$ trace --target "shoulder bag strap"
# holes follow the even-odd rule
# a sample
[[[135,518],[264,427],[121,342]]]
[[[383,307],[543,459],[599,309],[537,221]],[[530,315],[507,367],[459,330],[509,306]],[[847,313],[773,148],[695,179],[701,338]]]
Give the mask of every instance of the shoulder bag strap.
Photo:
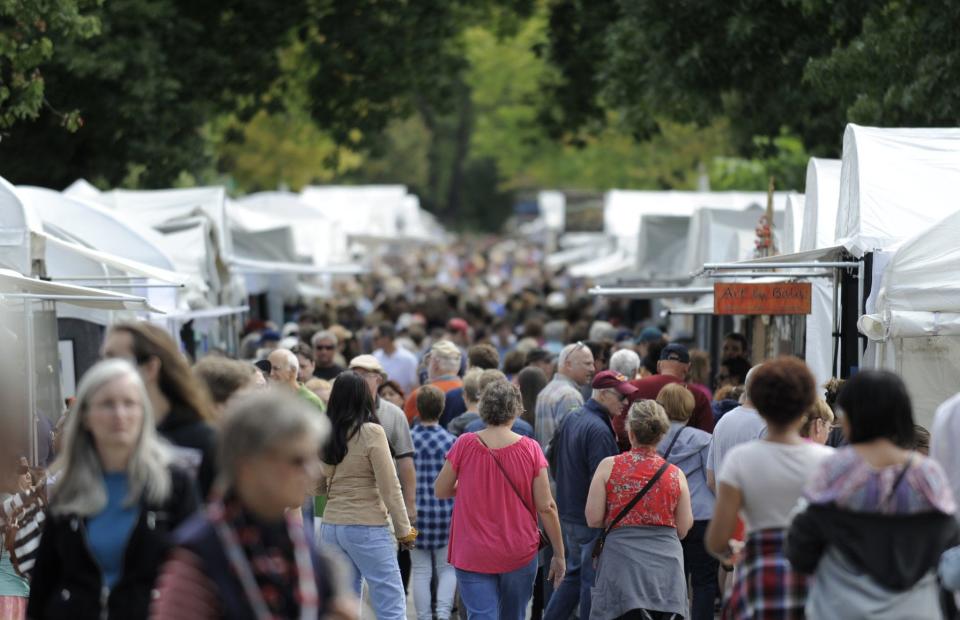
[[[502,465],[489,447],[477,433],[475,435],[478,441],[482,444],[501,472],[511,488],[520,500],[522,505],[528,510],[530,510],[530,508]],[[537,518],[535,512],[531,510],[531,513],[536,521]]]
[[[676,442],[680,435],[680,434],[688,427],[684,426],[679,428],[678,432],[675,435],[669,444],[663,456],[664,460],[667,460]]]
[[[620,512],[605,529],[603,533],[604,538],[635,506],[655,484],[667,469],[671,463],[665,462],[655,473],[639,492],[635,496]]]
[[[913,462],[914,456],[913,452],[911,452],[906,463],[904,465],[902,469],[899,473],[892,486],[890,491],[880,504],[881,510],[885,510],[891,500],[892,501],[896,491],[903,480],[907,472],[910,468]]]

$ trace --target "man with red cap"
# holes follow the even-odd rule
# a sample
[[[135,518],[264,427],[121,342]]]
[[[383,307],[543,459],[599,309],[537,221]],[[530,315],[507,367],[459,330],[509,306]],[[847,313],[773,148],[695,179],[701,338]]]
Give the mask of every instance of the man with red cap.
[[[564,539],[567,572],[562,583],[554,592],[544,613],[544,620],[569,618],[579,603],[580,618],[590,618],[590,592],[595,574],[591,554],[600,530],[588,527],[585,518],[585,505],[592,477],[599,463],[605,458],[620,454],[612,424],[613,419],[620,416],[628,399],[637,391],[626,377],[614,371],[606,370],[597,374],[592,381],[592,394],[582,407],[567,415],[556,432],[549,450],[551,470],[556,481],[557,501]]]
[[[690,364],[689,350],[681,344],[670,343],[661,350],[657,367],[657,374],[637,379],[631,382],[637,389],[629,402],[642,399],[655,400],[662,388],[671,383],[683,383],[686,387],[686,377]],[[712,434],[714,427],[713,412],[709,401],[701,390],[687,388],[693,394],[695,404],[693,412],[687,425]],[[624,420],[618,417],[614,422],[619,444],[623,450],[629,449],[629,445]]]

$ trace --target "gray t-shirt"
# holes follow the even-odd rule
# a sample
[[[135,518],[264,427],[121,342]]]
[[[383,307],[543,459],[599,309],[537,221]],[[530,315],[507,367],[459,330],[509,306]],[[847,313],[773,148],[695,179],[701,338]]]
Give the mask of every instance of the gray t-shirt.
[[[741,405],[731,410],[722,417],[714,429],[707,459],[706,470],[714,472],[715,478],[720,469],[726,454],[736,446],[753,440],[763,438],[766,434],[767,425],[761,416],[752,408]]]
[[[406,417],[400,408],[382,398],[378,398],[377,415],[381,425],[385,432],[394,460],[405,457],[413,457],[414,451],[411,433]]]

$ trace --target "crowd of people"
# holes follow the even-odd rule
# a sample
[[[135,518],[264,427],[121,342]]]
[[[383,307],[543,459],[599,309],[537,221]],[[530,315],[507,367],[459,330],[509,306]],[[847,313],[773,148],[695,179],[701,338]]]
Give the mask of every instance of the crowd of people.
[[[956,522],[960,472],[954,444],[960,439],[960,399],[946,402],[929,434],[915,425],[909,395],[893,373],[863,370],[847,381],[818,386],[803,361],[788,356],[751,364],[747,338],[729,333],[714,372],[709,352],[693,350],[659,326],[628,323],[620,308],[581,301],[535,266],[540,257],[521,248],[498,254],[496,248],[421,265],[400,264],[379,289],[356,291],[351,307],[331,304],[303,311],[285,326],[251,320],[240,348],[243,360],[212,353],[191,365],[169,334],[148,322],[110,325],[102,344],[102,360],[83,375],[74,401],[49,439],[47,468],[33,469],[16,449],[0,466],[0,618],[356,618],[404,618],[551,619],[800,618],[946,618],[957,612],[950,592],[960,590],[960,531]],[[403,288],[405,268],[428,270],[444,286]]]

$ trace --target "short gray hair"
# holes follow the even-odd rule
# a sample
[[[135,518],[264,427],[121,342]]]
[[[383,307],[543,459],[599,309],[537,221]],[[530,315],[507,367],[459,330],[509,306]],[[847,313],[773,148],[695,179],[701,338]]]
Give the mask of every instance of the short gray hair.
[[[320,415],[301,398],[282,390],[270,389],[244,396],[228,408],[220,434],[218,451],[220,467],[219,483],[224,491],[231,489],[236,482],[236,476],[241,464],[249,459],[254,458],[291,439],[307,434],[315,440],[318,454],[320,446],[329,433],[330,424],[325,416]]]
[[[624,375],[629,380],[634,379],[640,366],[640,360],[639,356],[635,351],[628,349],[623,349],[614,353],[611,357],[609,363],[609,369]]]
[[[564,347],[559,354],[557,363],[558,369],[562,369],[568,361],[570,356],[576,351],[582,348],[586,348],[589,352],[589,348],[582,341],[577,343],[569,344]],[[592,350],[591,355],[592,357]]]
[[[89,517],[103,510],[107,502],[107,493],[103,478],[103,472],[93,435],[86,429],[84,422],[91,401],[97,392],[110,382],[120,378],[127,378],[134,383],[140,398],[142,421],[139,437],[127,465],[129,489],[124,505],[133,505],[143,498],[152,503],[162,503],[169,497],[172,484],[168,466],[171,460],[171,454],[165,442],[157,435],[152,405],[139,373],[127,360],[112,359],[100,362],[90,368],[80,381],[75,402],[65,425],[63,452],[51,469],[61,473],[51,493],[50,510],[55,515],[75,515]]]
[[[299,361],[297,357],[293,352],[288,349],[277,349],[275,352],[279,352],[287,361],[289,370],[299,370]],[[274,352],[271,352],[271,356],[274,353]]]
[[[522,412],[522,402],[519,390],[516,386],[504,380],[497,380],[486,386],[482,391],[479,412],[481,418],[488,426],[501,426],[510,422]]]
[[[762,365],[762,363],[753,366],[747,373],[744,379],[744,393],[741,399],[741,404],[746,401],[751,401],[750,397],[749,390],[752,384],[752,381],[755,375],[755,371],[757,371]]]
[[[327,330],[323,330],[314,334],[311,338],[311,346],[315,348],[318,342],[322,340],[328,340],[332,341],[334,346],[338,346],[339,342],[338,337],[331,331]]]

